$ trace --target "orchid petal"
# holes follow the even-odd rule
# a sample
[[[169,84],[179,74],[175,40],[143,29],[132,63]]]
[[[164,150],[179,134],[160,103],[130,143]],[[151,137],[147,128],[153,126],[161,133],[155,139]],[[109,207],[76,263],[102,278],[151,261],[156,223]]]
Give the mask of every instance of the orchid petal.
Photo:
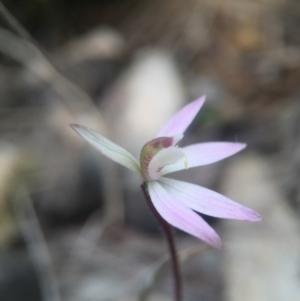
[[[261,220],[261,216],[256,212],[249,208],[239,204],[224,196],[218,193],[203,187],[193,184],[175,180],[167,178],[161,178],[160,181],[161,185],[172,195],[174,199],[194,210],[202,213],[208,215],[221,218],[228,218],[240,220],[253,221],[257,221]]]
[[[190,103],[184,107],[179,111],[163,126],[159,132],[156,137],[170,136],[174,136],[179,134],[183,134],[187,128],[191,123],[197,114],[203,104],[205,100],[205,96],[203,96],[198,99]]]
[[[182,230],[203,240],[209,244],[215,247],[220,248],[222,244],[220,238],[216,232],[198,215],[189,208],[176,200],[172,196],[158,181],[148,183],[148,188],[151,199],[156,209],[159,213],[167,222],[176,227]]]
[[[171,164],[173,165],[173,164],[177,162],[185,156],[184,152],[179,148],[175,147],[171,147],[160,150],[153,158],[152,158],[148,166],[148,174],[151,180],[156,180],[161,177],[161,172],[162,168]]]
[[[95,131],[84,126],[73,124],[70,126],[81,136],[89,143],[97,149],[104,155],[114,161],[126,167],[141,176],[141,173],[138,161],[127,151],[123,148],[112,142]]]
[[[211,142],[207,143],[203,143],[191,145],[181,149],[184,151],[186,160],[179,161],[175,164],[167,166],[161,171],[161,174],[164,175],[177,171],[199,166],[211,164],[233,155],[246,147],[246,144],[242,143],[224,142]]]

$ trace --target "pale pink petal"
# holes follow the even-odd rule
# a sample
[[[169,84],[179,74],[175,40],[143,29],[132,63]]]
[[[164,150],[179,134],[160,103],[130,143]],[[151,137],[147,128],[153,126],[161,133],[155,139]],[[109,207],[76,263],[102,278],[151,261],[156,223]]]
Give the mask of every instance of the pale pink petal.
[[[104,137],[95,131],[84,126],[73,124],[70,126],[83,138],[89,143],[97,149],[104,155],[114,161],[126,167],[141,176],[141,173],[138,161],[127,151],[121,147]]]
[[[233,155],[246,147],[246,144],[242,143],[224,142],[211,142],[207,143],[203,143],[191,145],[181,149],[184,151],[186,160],[182,160],[173,165],[166,166],[161,173],[163,175],[173,172],[199,166],[211,164]]]
[[[173,136],[180,134],[183,134],[187,128],[191,123],[197,114],[203,104],[205,100],[205,96],[203,96],[198,99],[190,103],[184,107],[179,111],[164,125],[156,136],[156,137]]]
[[[218,193],[203,187],[193,184],[175,180],[166,178],[161,178],[159,181],[164,188],[172,195],[174,199],[179,201],[183,204],[194,210],[202,213],[208,215],[221,218],[226,218],[242,220],[253,221],[257,221],[261,220],[261,216],[256,212],[249,208],[239,204],[224,196]]]
[[[176,227],[198,238],[203,240],[209,244],[220,249],[221,245],[221,241],[217,233],[198,215],[186,206],[179,202],[171,196],[165,188],[157,181],[148,183],[148,188],[151,199],[156,209],[159,213],[167,222]]]

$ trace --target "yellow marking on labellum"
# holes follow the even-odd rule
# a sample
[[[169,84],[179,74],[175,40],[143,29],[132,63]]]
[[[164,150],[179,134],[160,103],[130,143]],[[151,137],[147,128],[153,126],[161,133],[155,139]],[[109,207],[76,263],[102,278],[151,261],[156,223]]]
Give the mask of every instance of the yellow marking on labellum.
[[[188,162],[186,154],[182,149],[182,151],[184,154],[184,159],[183,157],[185,169],[188,170],[189,166],[188,168]]]

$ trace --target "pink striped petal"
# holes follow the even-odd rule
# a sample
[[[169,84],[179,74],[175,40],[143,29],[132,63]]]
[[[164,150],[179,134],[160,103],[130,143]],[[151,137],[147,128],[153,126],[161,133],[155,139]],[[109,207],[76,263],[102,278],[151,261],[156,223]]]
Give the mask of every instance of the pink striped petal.
[[[220,238],[216,232],[198,215],[189,208],[180,202],[173,198],[161,184],[157,181],[148,183],[148,188],[151,199],[155,207],[159,213],[167,222],[176,227],[198,238],[203,240],[209,244],[215,247],[220,248],[222,244]]]
[[[159,181],[164,188],[171,194],[174,199],[194,210],[202,213],[208,215],[221,218],[226,218],[250,221],[257,221],[261,220],[261,216],[256,212],[249,208],[239,204],[224,196],[218,193],[203,187],[193,184],[175,180],[166,178],[161,178]]]
[[[211,142],[207,143],[203,143],[191,145],[181,149],[184,151],[186,160],[182,160],[172,165],[166,166],[161,172],[162,175],[165,175],[169,173],[181,170],[187,169],[186,167],[190,168],[209,164],[214,163],[235,154],[245,148],[246,144],[242,143],[220,142]],[[185,165],[187,160],[187,166]]]
[[[167,136],[167,137],[171,136],[175,136],[179,134],[183,134],[187,128],[191,123],[195,117],[202,106],[205,100],[205,96],[203,96],[198,99],[190,103],[184,107],[179,111],[163,126],[159,132],[156,137],[162,137]]]
[[[71,124],[71,127],[83,138],[89,143],[97,149],[104,155],[114,161],[126,167],[136,173],[142,177],[139,164],[137,160],[127,151],[123,148],[104,137],[95,131],[84,126],[79,125],[75,124]]]

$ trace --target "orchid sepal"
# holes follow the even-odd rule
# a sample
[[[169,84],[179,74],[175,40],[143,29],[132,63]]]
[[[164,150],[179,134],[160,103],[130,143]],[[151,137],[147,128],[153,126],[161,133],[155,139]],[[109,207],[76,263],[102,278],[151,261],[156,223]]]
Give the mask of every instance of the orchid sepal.
[[[205,101],[206,97],[205,95],[191,102],[185,106],[174,115],[160,130],[156,136],[157,137],[170,136],[174,136],[179,134],[183,134],[188,127],[194,119],[198,112],[201,108]]]
[[[201,143],[187,146],[182,148],[182,150],[185,154],[186,161],[179,161],[175,164],[167,166],[161,171],[161,176],[171,173],[182,170],[187,169],[186,167],[191,168],[211,164],[217,162],[233,155],[239,152],[245,148],[246,144],[242,143],[230,142],[208,142],[206,143]]]
[[[70,126],[83,138],[90,144],[100,151],[104,155],[114,161],[126,167],[137,174],[142,178],[141,170],[138,161],[126,150],[118,145],[114,143],[97,132],[87,127],[76,124],[71,124]]]
[[[198,215],[192,210],[188,207],[179,202],[174,201],[174,200],[167,190],[162,186],[159,179],[159,181],[153,181],[148,183],[148,188],[149,194],[154,205],[156,209],[163,218],[169,223],[175,227],[196,237],[200,239],[217,248],[221,248],[222,244],[221,239],[211,226],[206,223],[203,218]]]

